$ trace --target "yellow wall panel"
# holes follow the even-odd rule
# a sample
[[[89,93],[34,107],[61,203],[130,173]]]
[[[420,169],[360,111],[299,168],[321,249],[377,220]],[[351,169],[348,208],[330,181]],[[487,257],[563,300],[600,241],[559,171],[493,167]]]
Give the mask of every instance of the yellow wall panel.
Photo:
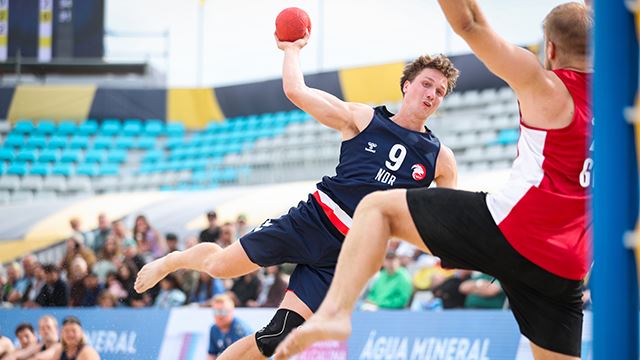
[[[399,102],[402,98],[399,82],[402,75],[402,71],[404,67],[405,63],[395,63],[383,65],[341,70],[339,74],[342,92],[346,101],[376,104],[388,102]]]
[[[214,89],[208,88],[174,88],[168,90],[167,109],[167,119],[180,121],[184,123],[187,128],[192,129],[203,129],[210,120],[223,120],[224,116],[216,99]]]
[[[69,119],[76,119],[78,120],[87,118],[95,95],[96,87],[92,85],[74,86],[55,86],[21,85],[16,87],[12,102],[9,109],[8,116],[9,121],[14,122],[20,119],[52,119],[56,120]]]

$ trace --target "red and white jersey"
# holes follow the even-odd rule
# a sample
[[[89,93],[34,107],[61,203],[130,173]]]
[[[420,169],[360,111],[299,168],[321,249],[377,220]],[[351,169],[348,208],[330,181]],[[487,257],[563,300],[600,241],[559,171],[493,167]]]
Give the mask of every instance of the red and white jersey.
[[[530,261],[554,274],[567,279],[578,280],[583,279],[589,269],[592,240],[589,206],[591,191],[593,161],[588,152],[592,149],[591,138],[592,118],[590,93],[591,74],[565,70],[554,70],[555,74],[560,78],[573,98],[575,111],[572,121],[566,128],[549,130],[531,127],[520,121],[520,135],[518,143],[518,155],[513,165],[509,181],[502,190],[487,195],[487,205],[496,223],[513,248]]]

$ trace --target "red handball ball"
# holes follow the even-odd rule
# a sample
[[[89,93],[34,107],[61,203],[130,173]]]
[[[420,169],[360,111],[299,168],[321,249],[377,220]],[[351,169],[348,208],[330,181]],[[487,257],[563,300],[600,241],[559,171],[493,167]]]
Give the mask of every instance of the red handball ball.
[[[304,37],[306,31],[311,32],[311,22],[307,13],[302,9],[295,7],[290,7],[281,11],[276,18],[276,36],[281,41],[293,42]]]

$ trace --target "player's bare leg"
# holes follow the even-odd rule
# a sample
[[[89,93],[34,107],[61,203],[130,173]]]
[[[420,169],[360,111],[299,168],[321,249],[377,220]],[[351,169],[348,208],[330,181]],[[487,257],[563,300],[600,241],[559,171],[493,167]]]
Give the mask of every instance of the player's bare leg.
[[[218,278],[231,278],[240,276],[257,270],[260,266],[251,262],[238,240],[224,249],[218,245],[213,243],[201,243],[183,251],[176,251],[153,261],[142,268],[138,273],[134,287],[137,292],[141,293],[156,285],[162,279],[171,272],[181,269],[186,269],[209,273],[210,276]]]
[[[233,360],[237,359],[256,360],[262,360],[266,359],[259,350],[256,343],[255,334],[251,334],[234,343],[221,354],[216,360]],[[297,297],[293,292],[287,291],[280,305],[280,309],[286,309],[294,311],[306,319],[309,319],[313,314],[313,313],[304,302]]]
[[[278,348],[276,352],[276,359],[285,359],[302,351],[315,342],[326,340],[344,340],[351,335],[351,315],[358,297],[370,278],[381,268],[389,238],[397,237],[410,242],[425,251],[429,251],[421,239],[410,215],[406,199],[406,190],[392,190],[374,193],[362,199],[354,215],[353,224],[346,238],[340,253],[334,278],[327,295],[319,309],[307,322],[292,332]]]
[[[535,360],[578,360],[581,358],[562,354],[545,349],[538,346],[531,342],[530,343]]]

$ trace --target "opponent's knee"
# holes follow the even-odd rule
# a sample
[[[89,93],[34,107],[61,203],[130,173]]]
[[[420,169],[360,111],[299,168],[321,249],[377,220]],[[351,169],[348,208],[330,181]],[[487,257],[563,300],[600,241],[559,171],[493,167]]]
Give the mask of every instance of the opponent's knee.
[[[277,347],[293,329],[303,324],[305,320],[303,317],[294,311],[287,309],[278,309],[276,313],[269,324],[255,334],[255,337],[258,348],[263,355],[268,358],[273,355]]]

